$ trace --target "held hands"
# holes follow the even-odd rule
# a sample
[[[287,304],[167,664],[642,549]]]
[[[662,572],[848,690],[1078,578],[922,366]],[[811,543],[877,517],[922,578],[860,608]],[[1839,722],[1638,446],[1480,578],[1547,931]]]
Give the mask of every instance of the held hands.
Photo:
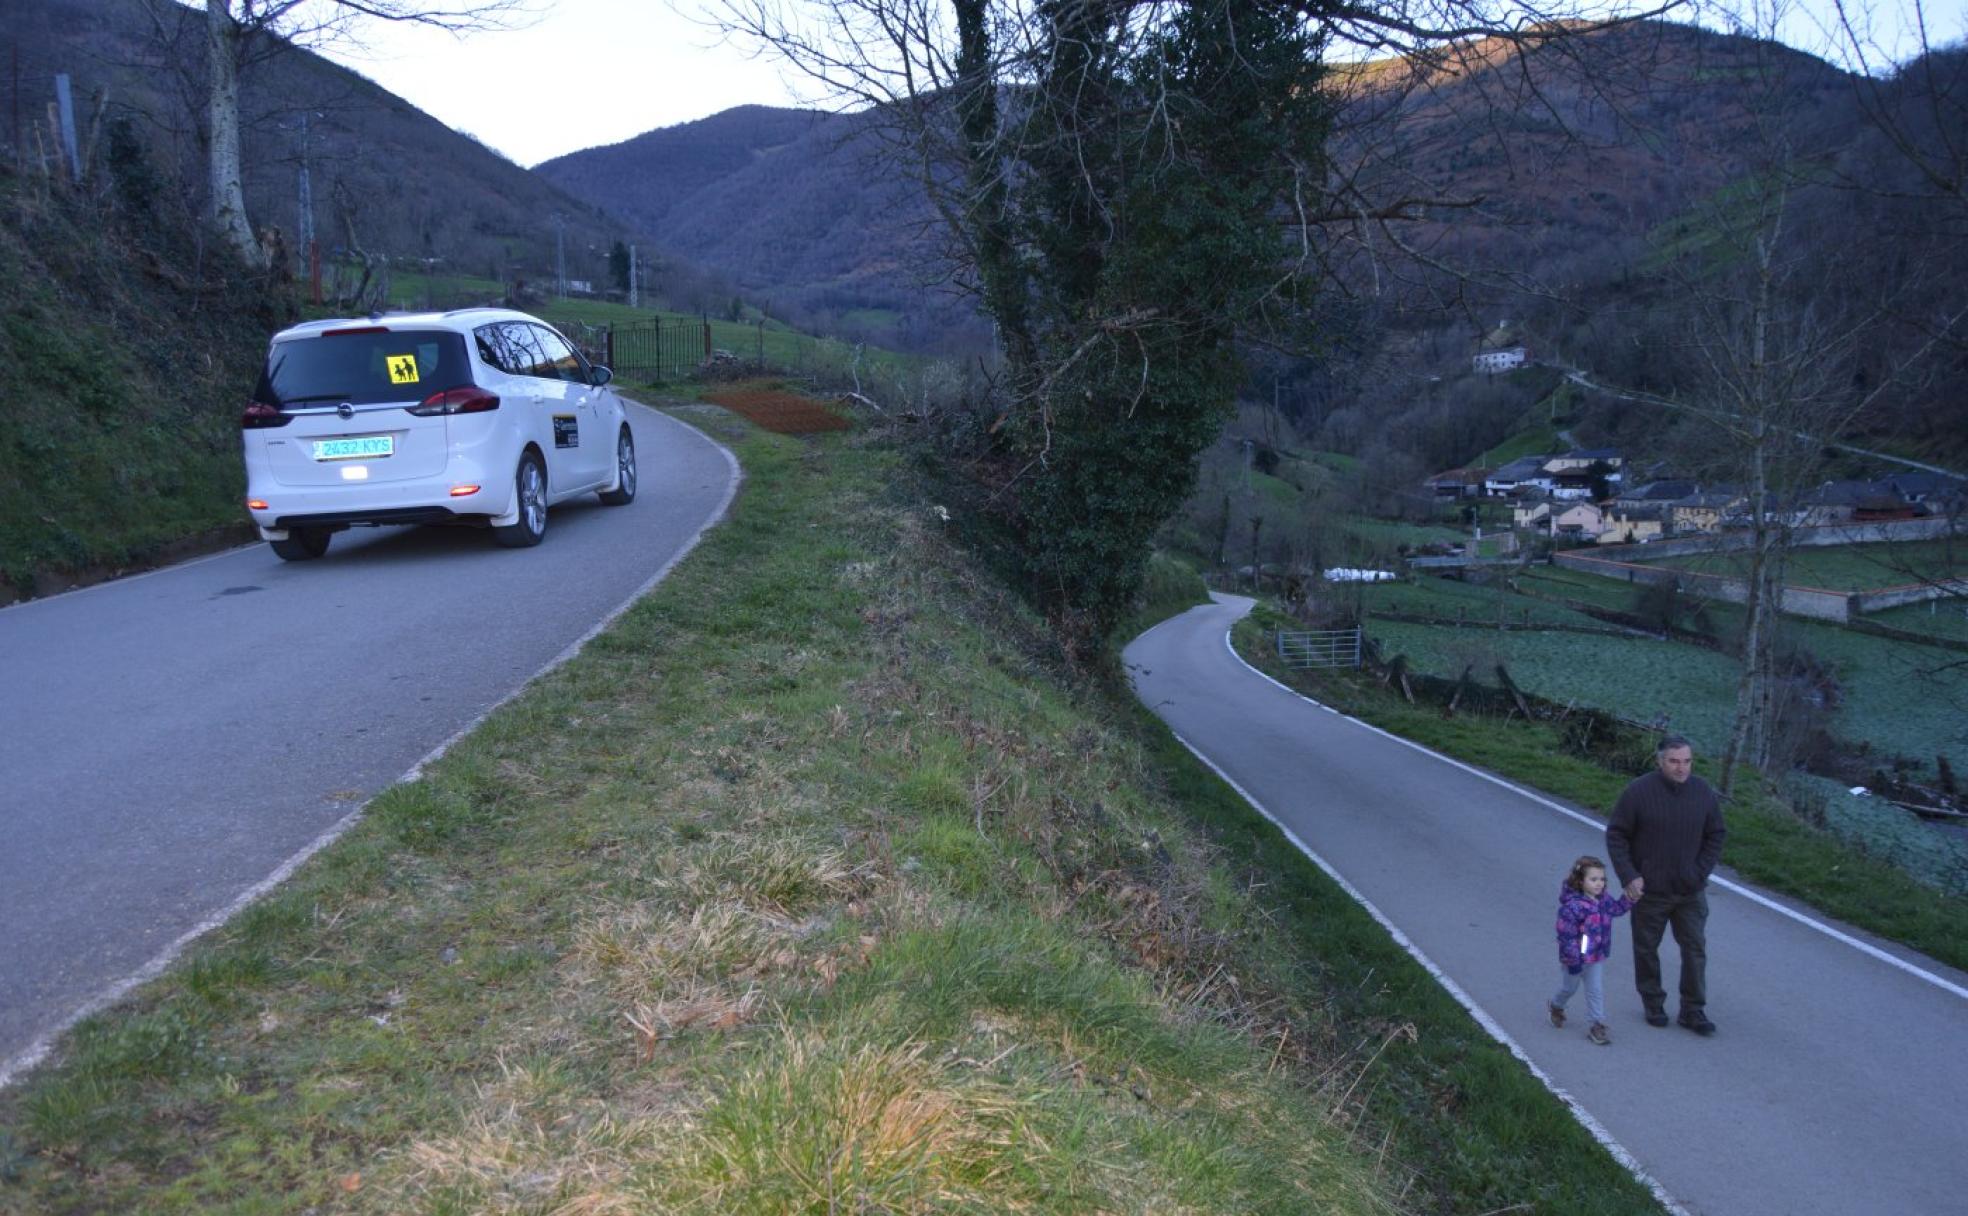
[[[1644,879],[1637,876],[1627,883],[1624,889],[1624,895],[1630,901],[1637,902],[1642,898],[1644,887]]]

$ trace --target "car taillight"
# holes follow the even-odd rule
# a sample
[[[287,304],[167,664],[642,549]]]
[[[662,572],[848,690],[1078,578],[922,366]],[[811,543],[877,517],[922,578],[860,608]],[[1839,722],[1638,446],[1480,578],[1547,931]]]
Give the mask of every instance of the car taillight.
[[[418,416],[435,416],[484,412],[497,409],[501,403],[498,396],[476,386],[466,386],[433,393],[417,406],[409,407],[407,413]]]
[[[291,420],[290,416],[282,412],[278,407],[259,402],[253,402],[246,407],[242,414],[241,425],[243,429],[255,429],[285,426]]]

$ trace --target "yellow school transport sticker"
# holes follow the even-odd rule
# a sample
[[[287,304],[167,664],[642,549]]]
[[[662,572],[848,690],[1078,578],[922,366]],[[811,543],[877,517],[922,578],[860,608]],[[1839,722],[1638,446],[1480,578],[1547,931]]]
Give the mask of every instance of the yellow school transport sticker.
[[[414,384],[420,381],[416,359],[413,354],[387,356],[388,370],[392,384]]]

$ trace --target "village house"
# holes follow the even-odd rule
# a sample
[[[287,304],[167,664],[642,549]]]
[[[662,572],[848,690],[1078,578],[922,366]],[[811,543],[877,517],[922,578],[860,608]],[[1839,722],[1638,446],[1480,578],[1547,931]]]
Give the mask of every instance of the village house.
[[[1515,502],[1512,507],[1512,518],[1513,526],[1520,529],[1534,527],[1549,519],[1552,509],[1552,504],[1550,500],[1540,497],[1524,497]]]
[[[1807,513],[1806,509],[1793,505],[1787,506],[1779,495],[1774,492],[1766,492],[1764,496],[1763,516],[1768,523],[1796,526],[1803,522]],[[1725,528],[1749,528],[1754,525],[1751,500],[1745,495],[1735,504],[1725,510],[1722,523]]]
[[[1563,500],[1598,500],[1615,491],[1620,482],[1623,460],[1617,451],[1610,449],[1576,449],[1563,455],[1552,457],[1545,462],[1544,471],[1552,480],[1552,497]]]
[[[1489,470],[1477,468],[1459,468],[1445,471],[1426,479],[1423,487],[1438,501],[1481,496]]]
[[[1610,480],[1619,480],[1624,466],[1624,458],[1617,449],[1602,448],[1598,449],[1575,449],[1564,454],[1548,458],[1545,468],[1555,474],[1573,472],[1591,472],[1596,465],[1604,465],[1608,471],[1605,475]]]
[[[1596,541],[1606,528],[1604,511],[1597,505],[1586,502],[1572,504],[1550,515],[1548,525],[1553,538]]]
[[[1513,370],[1524,365],[1527,360],[1527,349],[1520,344],[1499,349],[1480,351],[1473,358],[1473,371],[1482,374],[1493,374]]]
[[[1625,504],[1617,502],[1605,513],[1602,531],[1593,539],[1600,544],[1644,543],[1661,538],[1665,533],[1665,504]]]
[[[1950,507],[1958,509],[1963,498],[1968,495],[1968,481],[1945,474],[1922,471],[1912,471],[1893,475],[1883,483],[1908,503],[1923,508],[1927,514],[1948,514]]]
[[[1690,480],[1660,479],[1647,482],[1621,491],[1614,501],[1615,507],[1664,507],[1672,502],[1685,499],[1701,492],[1699,484]]]
[[[1671,531],[1678,535],[1719,533],[1723,528],[1725,520],[1741,510],[1747,501],[1744,495],[1730,490],[1718,488],[1707,492],[1694,494],[1669,504]]]
[[[1548,457],[1540,455],[1523,457],[1508,463],[1491,473],[1484,481],[1484,493],[1490,497],[1507,497],[1515,494],[1535,491],[1548,494],[1551,488],[1551,479],[1543,470]]]
[[[1886,484],[1856,480],[1838,480],[1825,482],[1799,496],[1796,515],[1799,526],[1830,526],[1844,523],[1913,517],[1915,513],[1912,507]]]
[[[1478,374],[1495,374],[1512,370],[1523,366],[1529,361],[1526,347],[1517,341],[1509,322],[1504,319],[1480,339],[1472,363],[1472,370]]]

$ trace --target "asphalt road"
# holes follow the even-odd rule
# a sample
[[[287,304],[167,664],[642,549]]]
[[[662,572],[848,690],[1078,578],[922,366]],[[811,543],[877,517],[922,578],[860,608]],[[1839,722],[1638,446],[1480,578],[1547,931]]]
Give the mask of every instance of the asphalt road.
[[[186,934],[220,915],[379,792],[577,644],[664,571],[722,514],[737,486],[737,464],[724,448],[672,418],[632,405],[640,478],[636,503],[604,508],[590,495],[552,508],[545,540],[535,549],[501,550],[482,530],[361,528],[337,535],[325,559],[288,565],[262,545],[0,611],[0,1021],[0,1085],[42,1053],[49,1035],[171,955]]]
[[[1710,886],[1709,1011],[1721,1030],[1713,1039],[1645,1025],[1632,987],[1629,921],[1615,922],[1615,954],[1606,973],[1611,1048],[1586,1043],[1582,994],[1566,1031],[1550,1027],[1543,1008],[1558,976],[1552,926],[1559,883],[1575,856],[1603,853],[1603,831],[1555,804],[1317,706],[1254,672],[1228,651],[1225,634],[1251,601],[1221,597],[1141,635],[1124,653],[1138,694],[1174,731],[1356,890],[1484,1019],[1565,1094],[1684,1212],[1734,1216],[1876,1213],[1906,1215],[1968,1211],[1968,976],[1752,890],[1725,872]],[[1662,947],[1671,1000],[1679,958],[1670,940]]]

